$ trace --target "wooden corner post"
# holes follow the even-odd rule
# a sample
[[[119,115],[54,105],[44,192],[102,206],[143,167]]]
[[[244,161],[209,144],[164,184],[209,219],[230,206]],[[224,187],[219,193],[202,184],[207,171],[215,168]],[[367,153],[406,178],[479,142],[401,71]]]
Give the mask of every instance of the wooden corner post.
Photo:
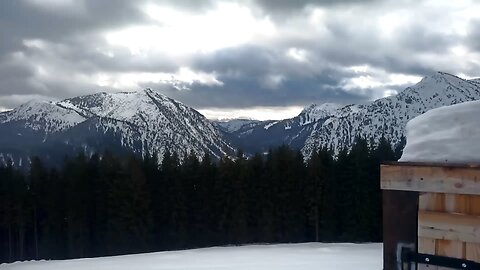
[[[423,258],[428,262],[428,256],[440,261],[436,266],[423,262],[417,264],[416,269],[442,270],[449,269],[438,265],[443,263],[450,264],[470,265],[480,263],[480,165],[419,163],[400,162],[400,163],[381,164],[381,187],[383,191],[384,270],[391,270],[408,269],[402,268],[400,249],[406,246],[410,249],[415,258]]]

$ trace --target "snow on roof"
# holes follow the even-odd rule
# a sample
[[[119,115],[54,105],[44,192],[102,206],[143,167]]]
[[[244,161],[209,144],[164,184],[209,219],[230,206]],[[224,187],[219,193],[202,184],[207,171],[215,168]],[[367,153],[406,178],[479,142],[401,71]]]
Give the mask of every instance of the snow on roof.
[[[450,106],[446,106],[431,110],[411,120],[407,125],[407,143],[400,161],[425,162],[464,163],[480,162],[480,101],[471,101]]]

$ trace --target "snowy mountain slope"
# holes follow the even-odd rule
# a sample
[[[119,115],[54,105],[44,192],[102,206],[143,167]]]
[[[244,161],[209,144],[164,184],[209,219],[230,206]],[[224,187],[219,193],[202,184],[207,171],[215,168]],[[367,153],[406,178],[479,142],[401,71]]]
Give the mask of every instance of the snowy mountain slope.
[[[305,125],[309,124],[336,114],[338,109],[342,107],[341,105],[332,103],[324,103],[324,104],[317,105],[319,104],[313,104],[303,109],[301,113],[297,116],[300,118],[300,125],[304,126]]]
[[[156,153],[160,160],[166,151],[175,152],[182,158],[186,153],[192,153],[200,157],[206,153],[218,158],[231,153],[233,149],[224,139],[219,131],[202,115],[193,109],[150,89],[135,92],[109,93],[100,93],[67,99],[59,102],[29,102],[9,112],[0,113],[0,132],[4,131],[6,135],[0,139],[0,151],[3,155],[25,159],[34,154],[39,154],[38,148],[47,153],[53,152],[57,149],[65,148],[67,152],[82,150],[87,151],[102,151],[109,148],[128,150],[139,154]],[[26,147],[22,142],[27,135],[30,144]]]
[[[438,72],[421,80],[418,84],[407,88],[396,96],[379,99],[367,105],[361,105],[348,112],[338,113],[315,127],[311,134],[306,140],[301,152],[308,158],[315,150],[322,146],[330,147],[337,153],[344,147],[349,148],[357,136],[371,138],[377,142],[383,136],[390,140],[393,144],[398,144],[405,133],[405,126],[409,120],[434,108],[480,99],[480,85],[475,81],[468,81],[446,73]]]
[[[213,125],[202,115],[191,108],[149,89],[136,92],[108,94],[104,93],[68,99],[59,103],[63,106],[79,111],[87,115],[117,120],[107,124],[99,125],[106,130],[120,131],[124,145],[130,147],[136,139],[143,144],[145,149],[153,149],[161,156],[168,150],[174,150],[186,153],[193,153],[198,156],[202,156],[207,153],[217,157],[223,156],[230,147],[225,143]],[[136,130],[124,127],[123,122],[131,124],[141,132],[135,137]],[[179,153],[181,157],[184,153]]]
[[[266,121],[258,122],[253,125],[244,125],[239,129],[228,134],[231,141],[239,148],[250,154],[267,152],[270,148],[279,146],[285,144],[295,149],[299,149],[303,146],[306,139],[311,133],[314,127],[332,115],[336,113],[340,105],[328,103],[318,105],[314,104],[307,107],[297,116],[293,118],[277,121]]]
[[[48,134],[64,130],[72,127],[86,120],[87,119],[74,111],[63,108],[52,102],[42,101],[35,101],[35,100],[24,104],[17,108],[8,112],[0,113],[0,124],[17,121],[18,122],[23,122],[26,128],[30,128],[37,131],[41,130]]]
[[[476,78],[476,79],[469,80],[469,82],[470,82],[479,86],[480,88],[480,78]]]
[[[213,123],[218,127],[224,131],[227,132],[233,132],[237,131],[241,129],[245,129],[247,127],[252,127],[256,125],[261,121],[257,120],[245,119],[230,119],[232,120],[222,121],[214,121]]]

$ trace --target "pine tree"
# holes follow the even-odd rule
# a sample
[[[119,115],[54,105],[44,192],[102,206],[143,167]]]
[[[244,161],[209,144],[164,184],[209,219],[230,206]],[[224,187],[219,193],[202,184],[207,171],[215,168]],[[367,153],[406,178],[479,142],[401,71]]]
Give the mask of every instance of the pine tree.
[[[108,198],[109,213],[108,228],[109,236],[108,238],[111,245],[110,250],[117,253],[144,252],[148,250],[148,239],[151,235],[152,223],[150,208],[150,199],[146,190],[146,180],[142,170],[140,162],[134,156],[129,156],[121,172],[114,177],[110,183]]]
[[[25,259],[26,252],[25,239],[27,227],[27,221],[29,217],[28,206],[27,207],[28,199],[27,186],[25,180],[20,173],[15,170],[11,161],[7,161],[6,166],[0,166],[0,231],[1,235],[0,248],[1,252],[0,258],[0,262],[12,262],[15,260],[20,260]]]

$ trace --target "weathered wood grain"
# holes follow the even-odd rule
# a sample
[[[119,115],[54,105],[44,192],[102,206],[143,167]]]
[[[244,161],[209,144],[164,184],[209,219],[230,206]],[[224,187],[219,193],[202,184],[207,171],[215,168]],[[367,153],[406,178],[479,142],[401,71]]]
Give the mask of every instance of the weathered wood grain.
[[[418,218],[419,236],[437,238],[435,239],[451,240],[474,243],[480,243],[480,217],[463,214],[449,213],[444,213],[429,211],[419,211]]]
[[[396,166],[383,164],[381,167],[381,188],[387,190],[397,190],[410,191],[429,192],[458,194],[463,194],[480,195],[480,168],[476,167],[443,167],[413,166]]]

